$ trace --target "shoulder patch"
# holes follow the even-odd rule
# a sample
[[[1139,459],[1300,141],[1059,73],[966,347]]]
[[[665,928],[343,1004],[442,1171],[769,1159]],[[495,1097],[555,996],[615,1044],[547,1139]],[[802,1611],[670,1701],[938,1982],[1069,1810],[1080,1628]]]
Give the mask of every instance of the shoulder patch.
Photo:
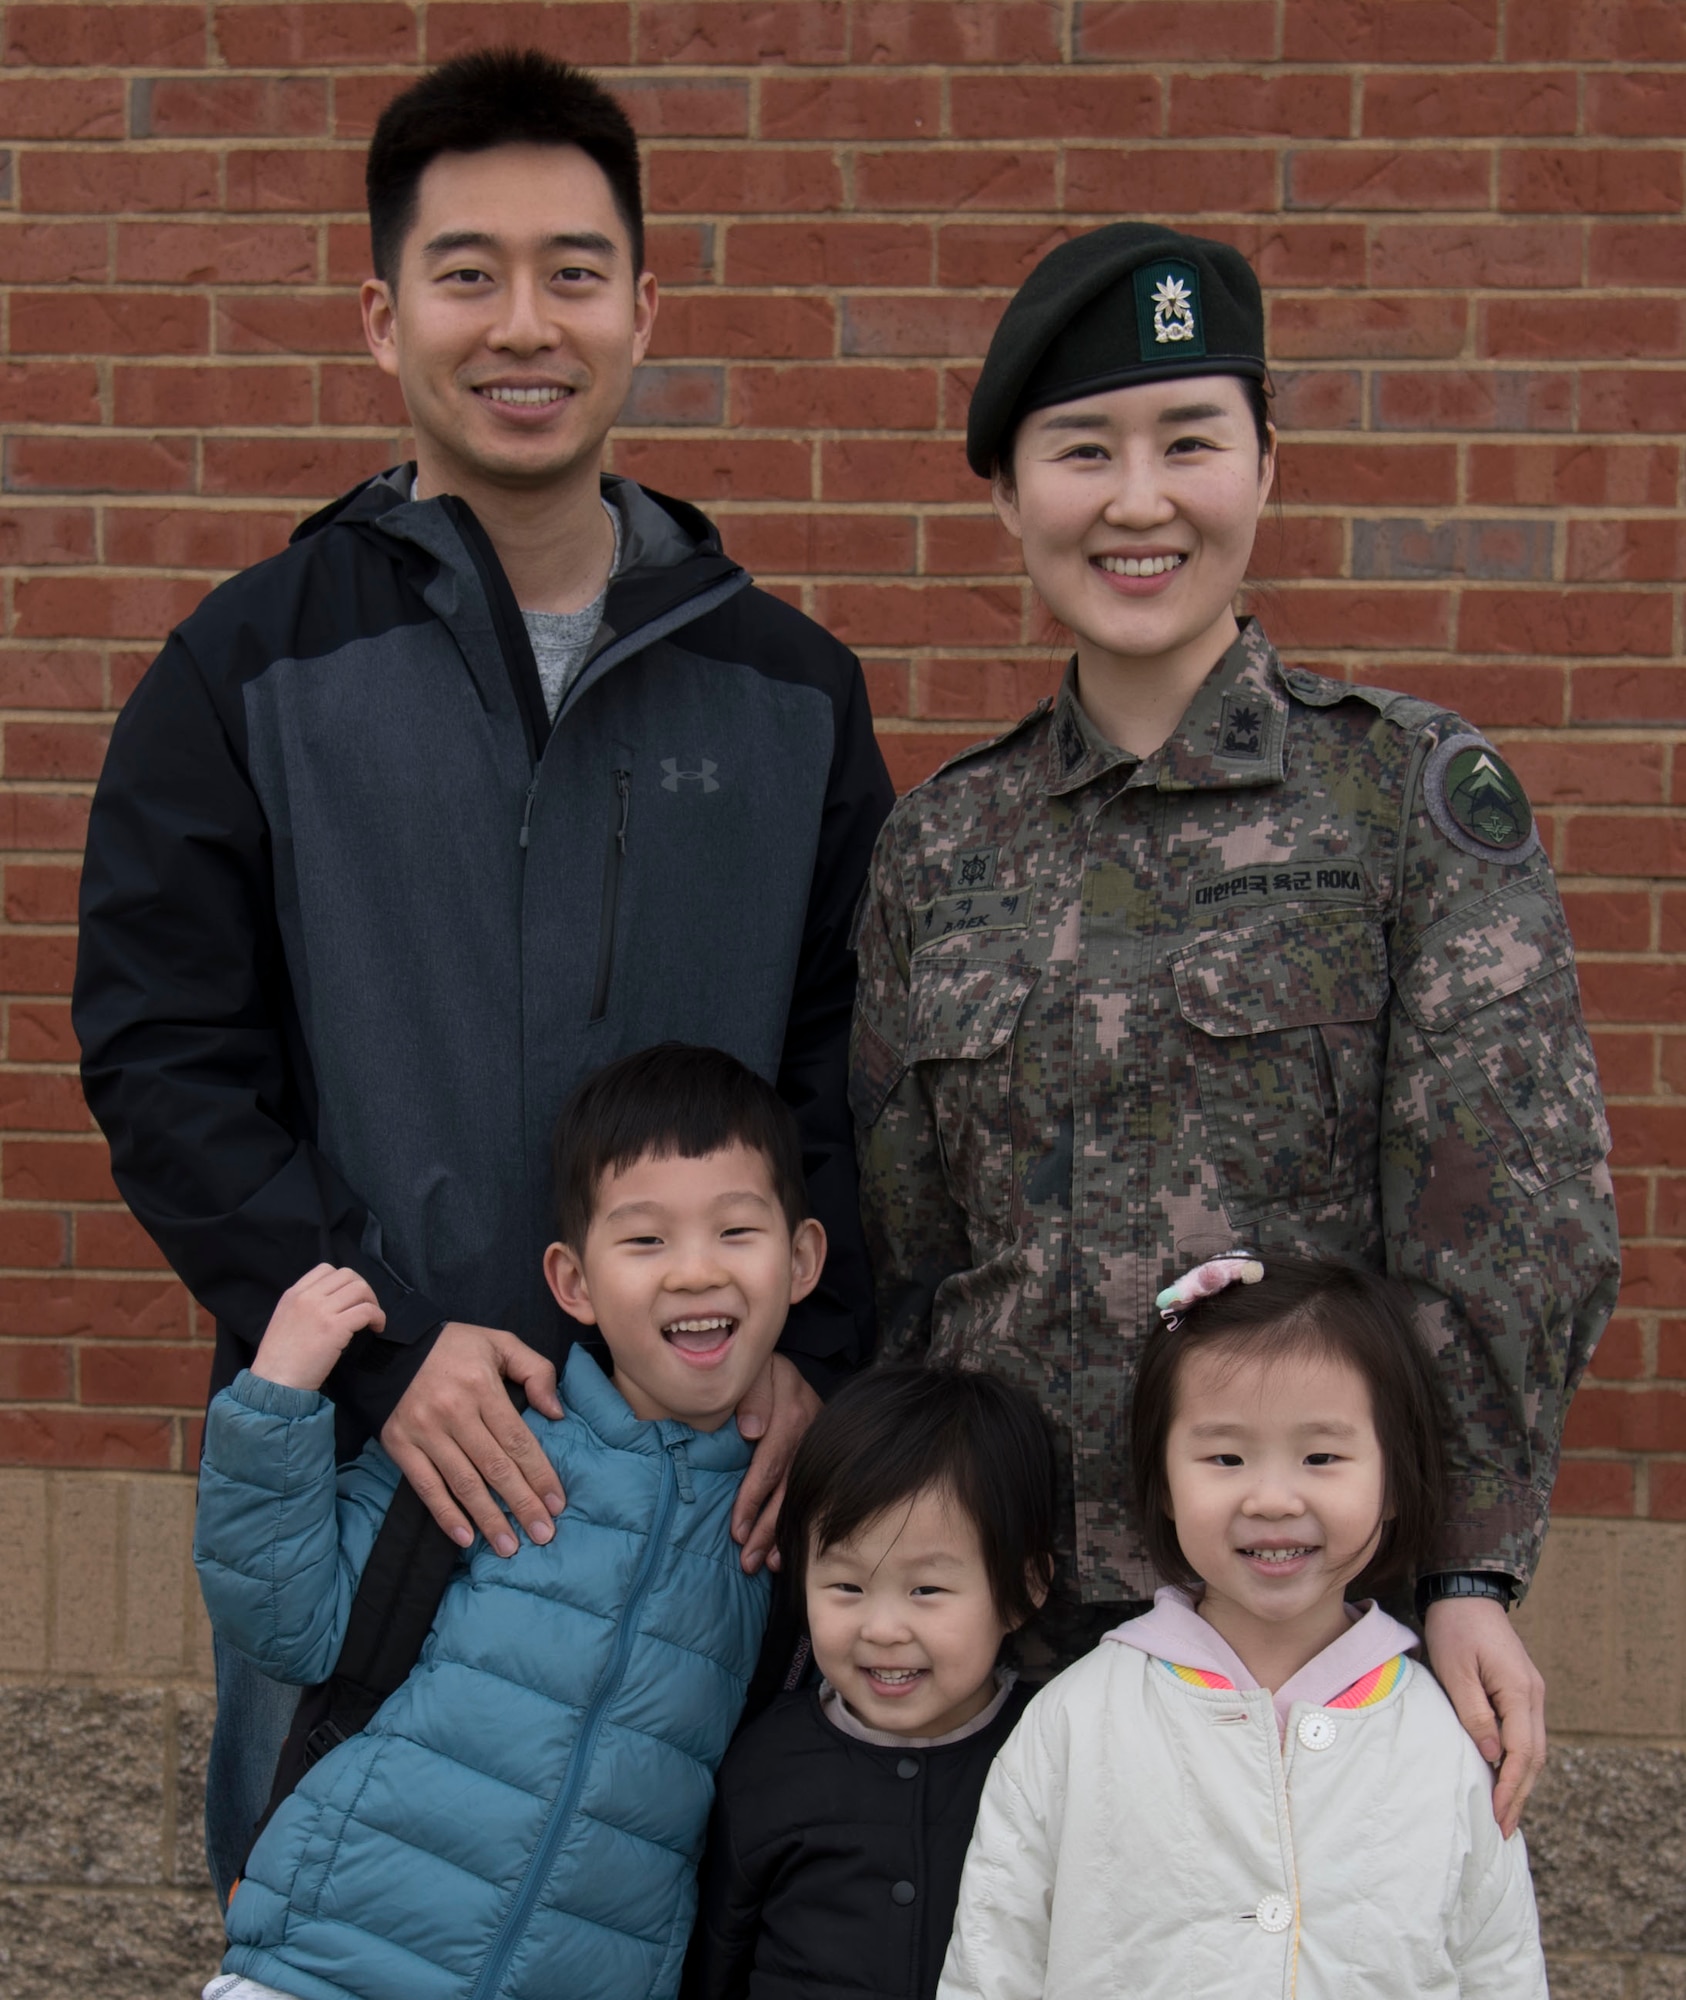
[[[1481,859],[1517,863],[1529,857],[1539,845],[1537,826],[1523,786],[1496,751],[1480,736],[1467,732],[1450,736],[1432,752],[1423,774],[1424,797],[1431,819],[1443,835],[1462,851]]]

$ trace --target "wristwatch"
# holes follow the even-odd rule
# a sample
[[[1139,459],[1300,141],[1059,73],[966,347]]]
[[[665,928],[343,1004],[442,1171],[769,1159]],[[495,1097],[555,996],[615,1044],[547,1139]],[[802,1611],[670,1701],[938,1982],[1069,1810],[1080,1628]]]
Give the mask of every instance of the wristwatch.
[[[1424,1576],[1418,1580],[1415,1593],[1415,1605],[1418,1618],[1422,1618],[1430,1604],[1447,1599],[1488,1599],[1497,1602],[1508,1611],[1515,1595],[1515,1584],[1508,1575],[1498,1572],[1447,1572]]]

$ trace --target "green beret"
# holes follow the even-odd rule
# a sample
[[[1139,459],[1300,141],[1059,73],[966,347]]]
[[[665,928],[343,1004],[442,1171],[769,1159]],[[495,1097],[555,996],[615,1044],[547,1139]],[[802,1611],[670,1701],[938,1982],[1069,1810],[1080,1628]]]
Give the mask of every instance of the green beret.
[[[1010,302],[993,336],[969,410],[966,451],[973,472],[988,478],[1022,418],[1034,410],[1119,387],[1189,375],[1230,374],[1265,378],[1263,303],[1258,281],[1246,259],[1231,246],[1146,223],[1121,221],[1059,245],[1039,264]]]

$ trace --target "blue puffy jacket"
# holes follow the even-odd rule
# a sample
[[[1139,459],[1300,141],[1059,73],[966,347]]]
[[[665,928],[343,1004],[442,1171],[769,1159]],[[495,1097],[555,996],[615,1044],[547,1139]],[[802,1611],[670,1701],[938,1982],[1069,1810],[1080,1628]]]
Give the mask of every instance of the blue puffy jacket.
[[[554,1541],[501,1560],[478,1541],[449,1586],[418,1666],[367,1728],[316,1764],[262,1834],[230,1908],[226,1967],[306,2000],[659,2000],[675,1991],[694,1908],[694,1879],[718,1764],[737,1720],[767,1618],[767,1578],[744,1576],[727,1532],[749,1448],[732,1423],[707,1436],[678,1423],[639,1421],[581,1347],[573,1348],[563,1381],[566,1420],[526,1417],[563,1482],[568,1502]],[[399,1475],[376,1445],[335,1477],[332,1406],[321,1396],[241,1375],[210,1405],[194,1553],[215,1628],[271,1675],[302,1684],[326,1678],[338,1655],[358,1578]]]

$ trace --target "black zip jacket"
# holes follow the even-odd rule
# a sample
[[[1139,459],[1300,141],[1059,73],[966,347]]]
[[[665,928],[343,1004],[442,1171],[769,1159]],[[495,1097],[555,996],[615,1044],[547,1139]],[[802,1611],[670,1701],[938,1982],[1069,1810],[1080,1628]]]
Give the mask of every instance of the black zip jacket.
[[[120,716],[93,805],[84,870],[74,1010],[86,1097],[108,1140],[123,1197],[219,1327],[212,1393],[248,1360],[282,1290],[320,1260],[365,1274],[388,1316],[384,1337],[355,1341],[330,1380],[346,1451],[383,1424],[446,1319],[506,1327],[560,1364],[574,1328],[548,1296],[540,1261],[551,1230],[550,1129],[569,1090],[602,1063],[665,1038],[722,1046],[774,1081],[800,1120],[812,1204],[832,1243],[823,1287],[793,1310],[781,1346],[822,1387],[868,1358],[873,1327],[844,1082],[855,973],[849,926],[891,794],[856,659],[807,618],[753,587],[699,511],[620,480],[604,482],[623,516],[623,554],[594,652],[550,725],[523,620],[486,533],[460,499],[410,500],[410,466],[371,480],[301,526],[288,550],[220,586],[170,638]]]
[[[1020,1683],[991,1722],[969,1738],[938,1748],[886,1748],[848,1737],[825,1718],[816,1687],[785,1696],[738,1734],[721,1768],[700,1881],[698,1915],[681,1988],[681,2000],[934,2000],[954,1920],[962,1871],[987,1771],[1038,1688]]]

